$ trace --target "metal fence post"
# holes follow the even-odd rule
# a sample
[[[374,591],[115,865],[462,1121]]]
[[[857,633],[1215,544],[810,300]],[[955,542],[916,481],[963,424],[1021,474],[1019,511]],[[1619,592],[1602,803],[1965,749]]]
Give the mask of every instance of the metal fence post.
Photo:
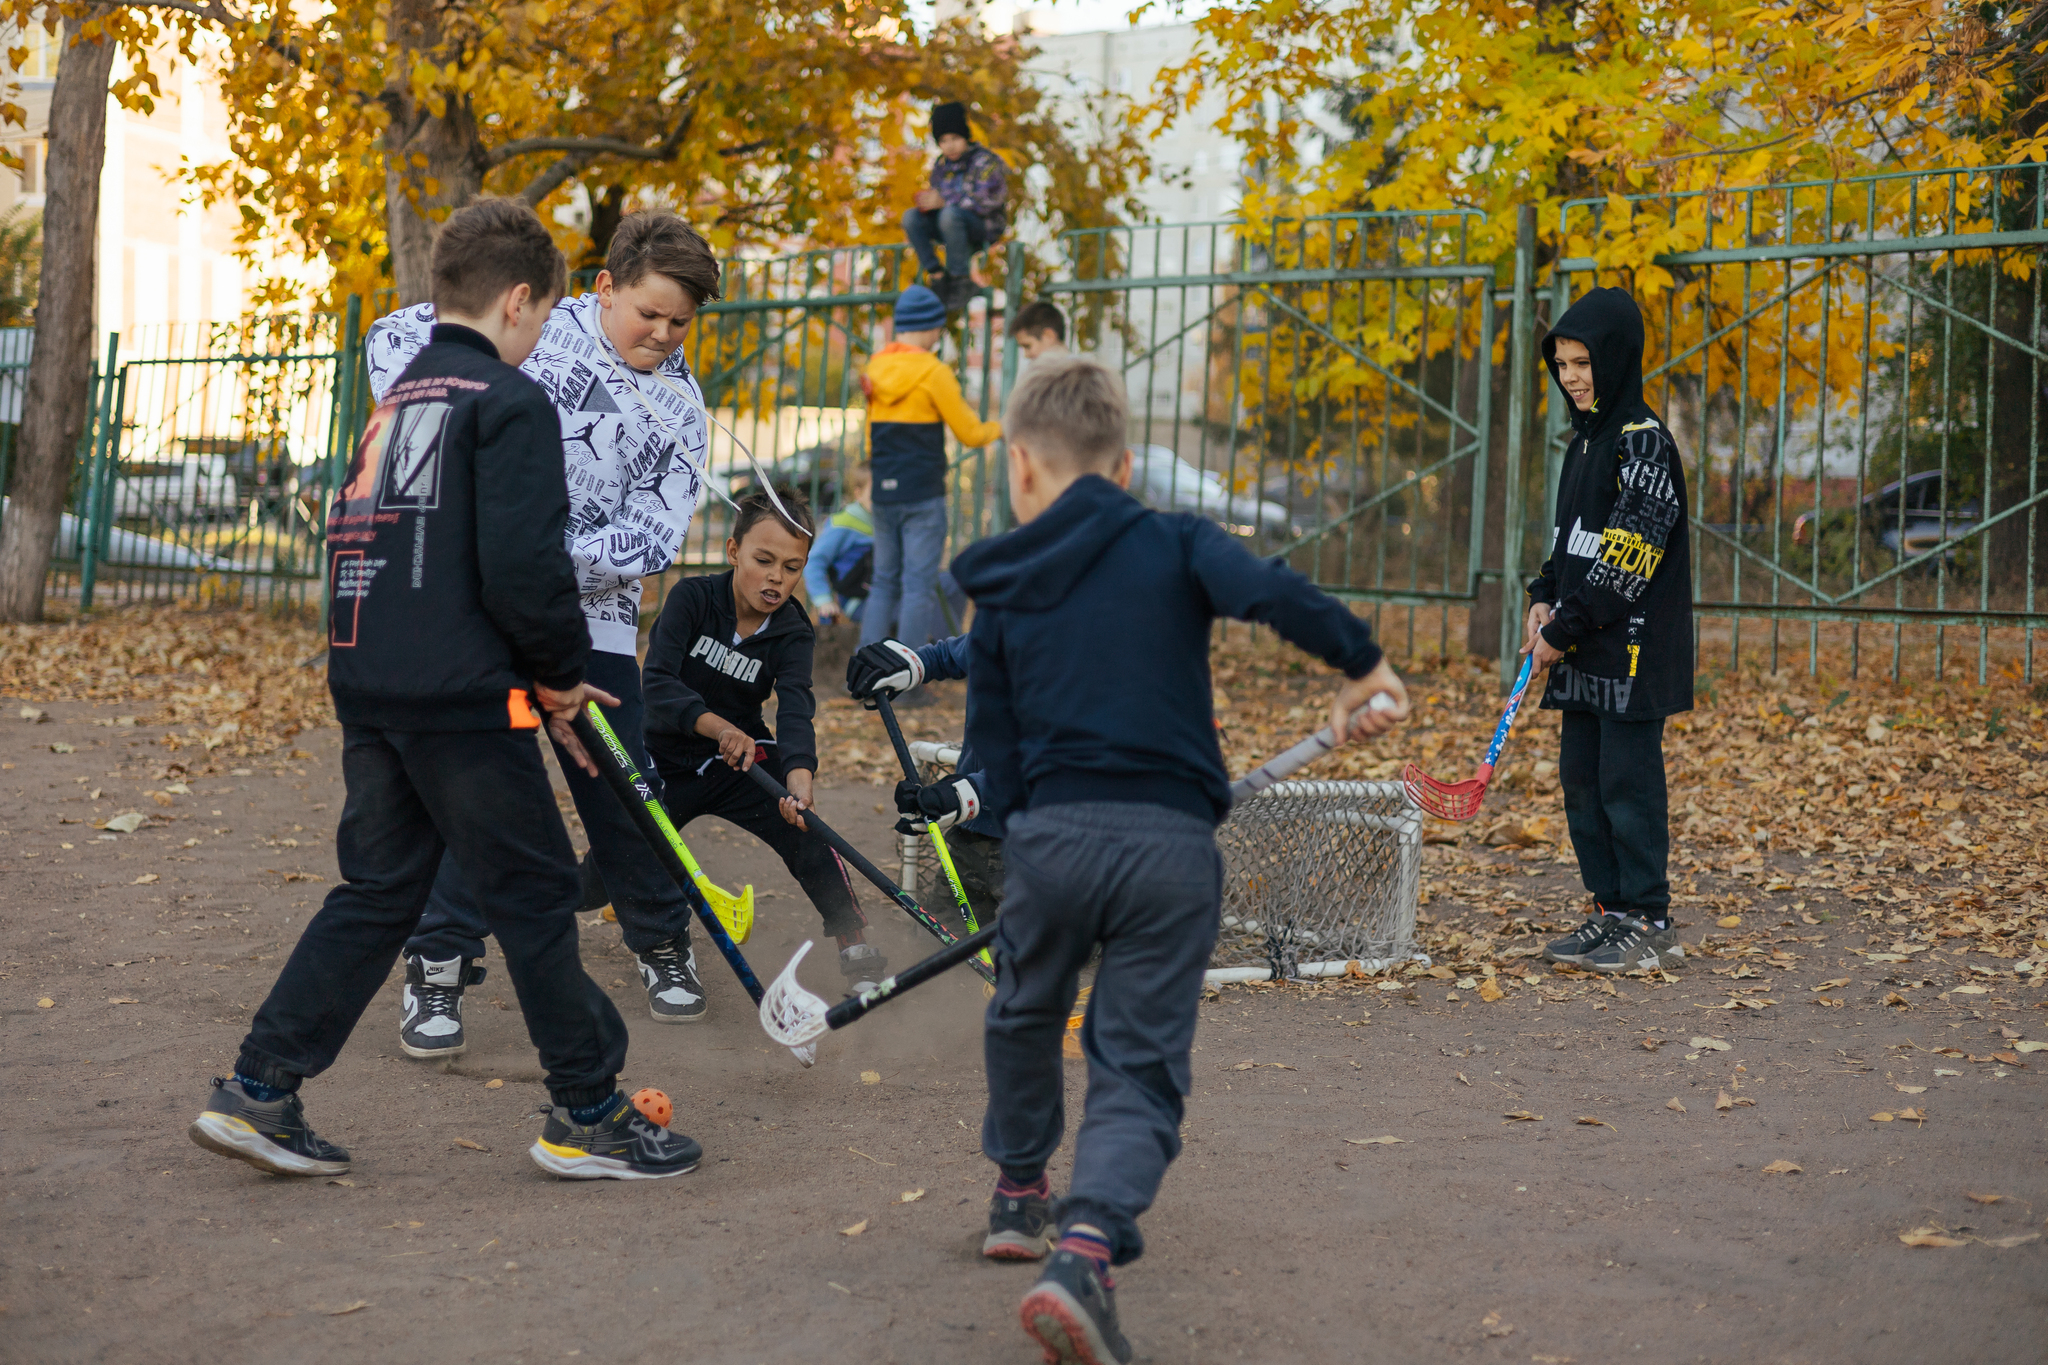
[[[1014,239],[1006,247],[1005,282],[1005,339],[1001,386],[996,407],[997,419],[1001,418],[1008,394],[1014,387],[1019,367],[1019,354],[1015,322],[1021,310],[1021,296],[1025,265],[1023,245]],[[1010,527],[1007,473],[1008,469],[1007,442],[1006,438],[997,441],[997,467],[994,477],[994,516],[990,534],[999,533]]]
[[[1509,361],[1509,395],[1504,460],[1506,474],[1501,598],[1499,669],[1502,691],[1510,687],[1518,672],[1517,654],[1525,611],[1523,585],[1526,508],[1526,440],[1531,369],[1533,365],[1534,277],[1537,222],[1537,208],[1524,204],[1519,211],[1515,253]]]
[[[118,414],[111,418],[109,411],[116,388],[119,333],[109,333],[104,365],[99,374],[98,392],[93,401],[93,437],[79,513],[81,539],[80,612],[89,612],[92,608],[104,532],[111,522],[113,503],[110,472],[105,468],[111,427]]]

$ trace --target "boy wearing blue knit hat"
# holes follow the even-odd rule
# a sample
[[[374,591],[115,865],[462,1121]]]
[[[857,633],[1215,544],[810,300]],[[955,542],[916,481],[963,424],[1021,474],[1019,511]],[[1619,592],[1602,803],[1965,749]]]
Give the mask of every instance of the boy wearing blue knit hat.
[[[870,360],[861,382],[869,403],[874,559],[869,596],[862,615],[862,646],[895,636],[914,647],[948,634],[936,597],[946,538],[945,431],[948,426],[962,446],[979,447],[1001,436],[1000,422],[979,420],[965,401],[953,371],[934,354],[946,322],[946,307],[932,290],[915,284],[901,292],[894,307],[893,340]]]

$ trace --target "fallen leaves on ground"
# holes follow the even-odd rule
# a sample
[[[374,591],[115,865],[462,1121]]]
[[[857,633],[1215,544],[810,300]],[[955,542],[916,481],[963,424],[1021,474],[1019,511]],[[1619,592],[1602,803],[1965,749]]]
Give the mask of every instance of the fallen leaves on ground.
[[[1514,1327],[1501,1319],[1499,1312],[1495,1311],[1487,1314],[1482,1320],[1481,1327],[1487,1337],[1504,1337],[1514,1332]]]
[[[1898,1235],[1899,1240],[1909,1247],[1932,1248],[1949,1248],[1967,1245],[1967,1240],[1948,1236],[1942,1230],[1932,1227],[1921,1227]]]
[[[336,1308],[324,1308],[317,1310],[326,1315],[335,1316],[350,1314],[372,1306],[371,1302],[366,1300],[358,1300]]]
[[[863,1085],[878,1085],[882,1079],[880,1073],[872,1070],[865,1070],[860,1073],[860,1080]]]
[[[1665,1108],[1682,1114],[1688,1112],[1686,1106],[1679,1101],[1675,1096],[1666,1102]]]
[[[926,1189],[920,1188],[918,1189],[905,1191],[900,1194],[897,1203],[906,1204],[922,1199],[926,1193]]]
[[[2006,1197],[2001,1194],[1982,1194],[1965,1191],[1965,1197],[1975,1203],[1982,1205],[1991,1205],[2002,1201]]]
[[[466,1138],[455,1138],[454,1146],[467,1150],[482,1152],[488,1152],[490,1148]]]
[[[869,1225],[869,1220],[864,1219],[850,1226],[840,1229],[840,1235],[848,1237],[855,1237],[864,1233]]]
[[[1542,1121],[1543,1116],[1526,1110],[1517,1110],[1504,1113],[1503,1120],[1510,1122],[1533,1122]]]
[[[1803,1173],[1803,1167],[1796,1163],[1786,1159],[1777,1159],[1761,1168],[1762,1173],[1772,1175]]]
[[[1691,1038],[1689,1046],[1696,1050],[1728,1051],[1732,1049],[1732,1044],[1725,1040],[1713,1037],[1696,1036]]]
[[[1618,1133],[1618,1128],[1604,1120],[1594,1116],[1578,1116],[1575,1121],[1577,1125],[1606,1127]]]
[[[2043,1235],[2038,1232],[2017,1234],[1993,1238],[1973,1238],[1984,1245],[2001,1249],[2007,1249],[2036,1241]]]
[[[1375,1145],[1393,1145],[1403,1143],[1407,1141],[1390,1135],[1368,1138],[1344,1138],[1343,1141],[1349,1144],[1366,1146]]]

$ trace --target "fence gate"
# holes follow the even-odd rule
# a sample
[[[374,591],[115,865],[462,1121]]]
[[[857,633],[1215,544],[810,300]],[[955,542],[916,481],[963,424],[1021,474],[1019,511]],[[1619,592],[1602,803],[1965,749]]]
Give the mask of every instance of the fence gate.
[[[1417,609],[1436,608],[1436,652],[1448,650],[1451,606],[1474,603],[1481,579],[1499,576],[1483,564],[1488,473],[1496,269],[1467,260],[1467,235],[1481,213],[1452,212],[1343,214],[1287,221],[1258,236],[1231,222],[1079,231],[1061,239],[1063,276],[1043,288],[1070,306],[1077,345],[1125,375],[1132,401],[1133,490],[1153,506],[1201,512],[1221,522],[1263,555],[1278,554],[1332,593],[1404,610],[1410,652],[1416,647]]]
[[[1766,664],[1859,672],[1871,651],[1896,680],[1908,647],[1931,648],[1937,677],[1958,645],[1973,645],[1978,682],[1997,667],[2032,680],[2034,633],[2048,624],[2036,594],[2048,548],[2039,537],[2042,483],[2042,253],[2048,246],[2042,165],[1882,175],[1863,179],[1566,203],[1559,223],[1568,252],[1551,277],[1552,317],[1593,284],[1668,285],[1646,310],[1645,397],[1666,416],[1690,470],[1702,671],[1739,666],[1751,641],[1744,624],[1761,623]],[[1700,245],[1631,271],[1601,268],[1588,246],[1634,225],[1680,229]],[[1546,487],[1553,488],[1569,428],[1557,402],[1547,406]]]

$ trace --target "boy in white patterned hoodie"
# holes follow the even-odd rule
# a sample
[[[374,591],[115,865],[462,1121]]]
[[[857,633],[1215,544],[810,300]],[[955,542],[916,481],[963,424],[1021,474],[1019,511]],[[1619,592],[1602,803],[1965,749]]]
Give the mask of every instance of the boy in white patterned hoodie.
[[[592,292],[557,303],[523,372],[547,390],[560,417],[570,510],[566,538],[591,636],[590,682],[621,699],[606,717],[660,794],[654,766],[645,754],[637,644],[641,579],[672,564],[704,492],[708,445],[703,396],[680,345],[701,304],[719,297],[719,267],[706,242],[674,214],[649,210],[623,218]],[[560,765],[591,844],[584,868],[585,906],[614,905],[627,946],[636,954],[654,1020],[681,1024],[702,1018],[706,1007],[689,940],[689,906],[605,784],[568,761]],[[418,929],[407,945],[400,1046],[413,1057],[446,1058],[463,1052],[462,993],[483,979],[484,916],[453,858],[445,857]],[[378,398],[426,343],[435,316],[431,303],[387,315],[373,324],[365,344],[372,389]]]

